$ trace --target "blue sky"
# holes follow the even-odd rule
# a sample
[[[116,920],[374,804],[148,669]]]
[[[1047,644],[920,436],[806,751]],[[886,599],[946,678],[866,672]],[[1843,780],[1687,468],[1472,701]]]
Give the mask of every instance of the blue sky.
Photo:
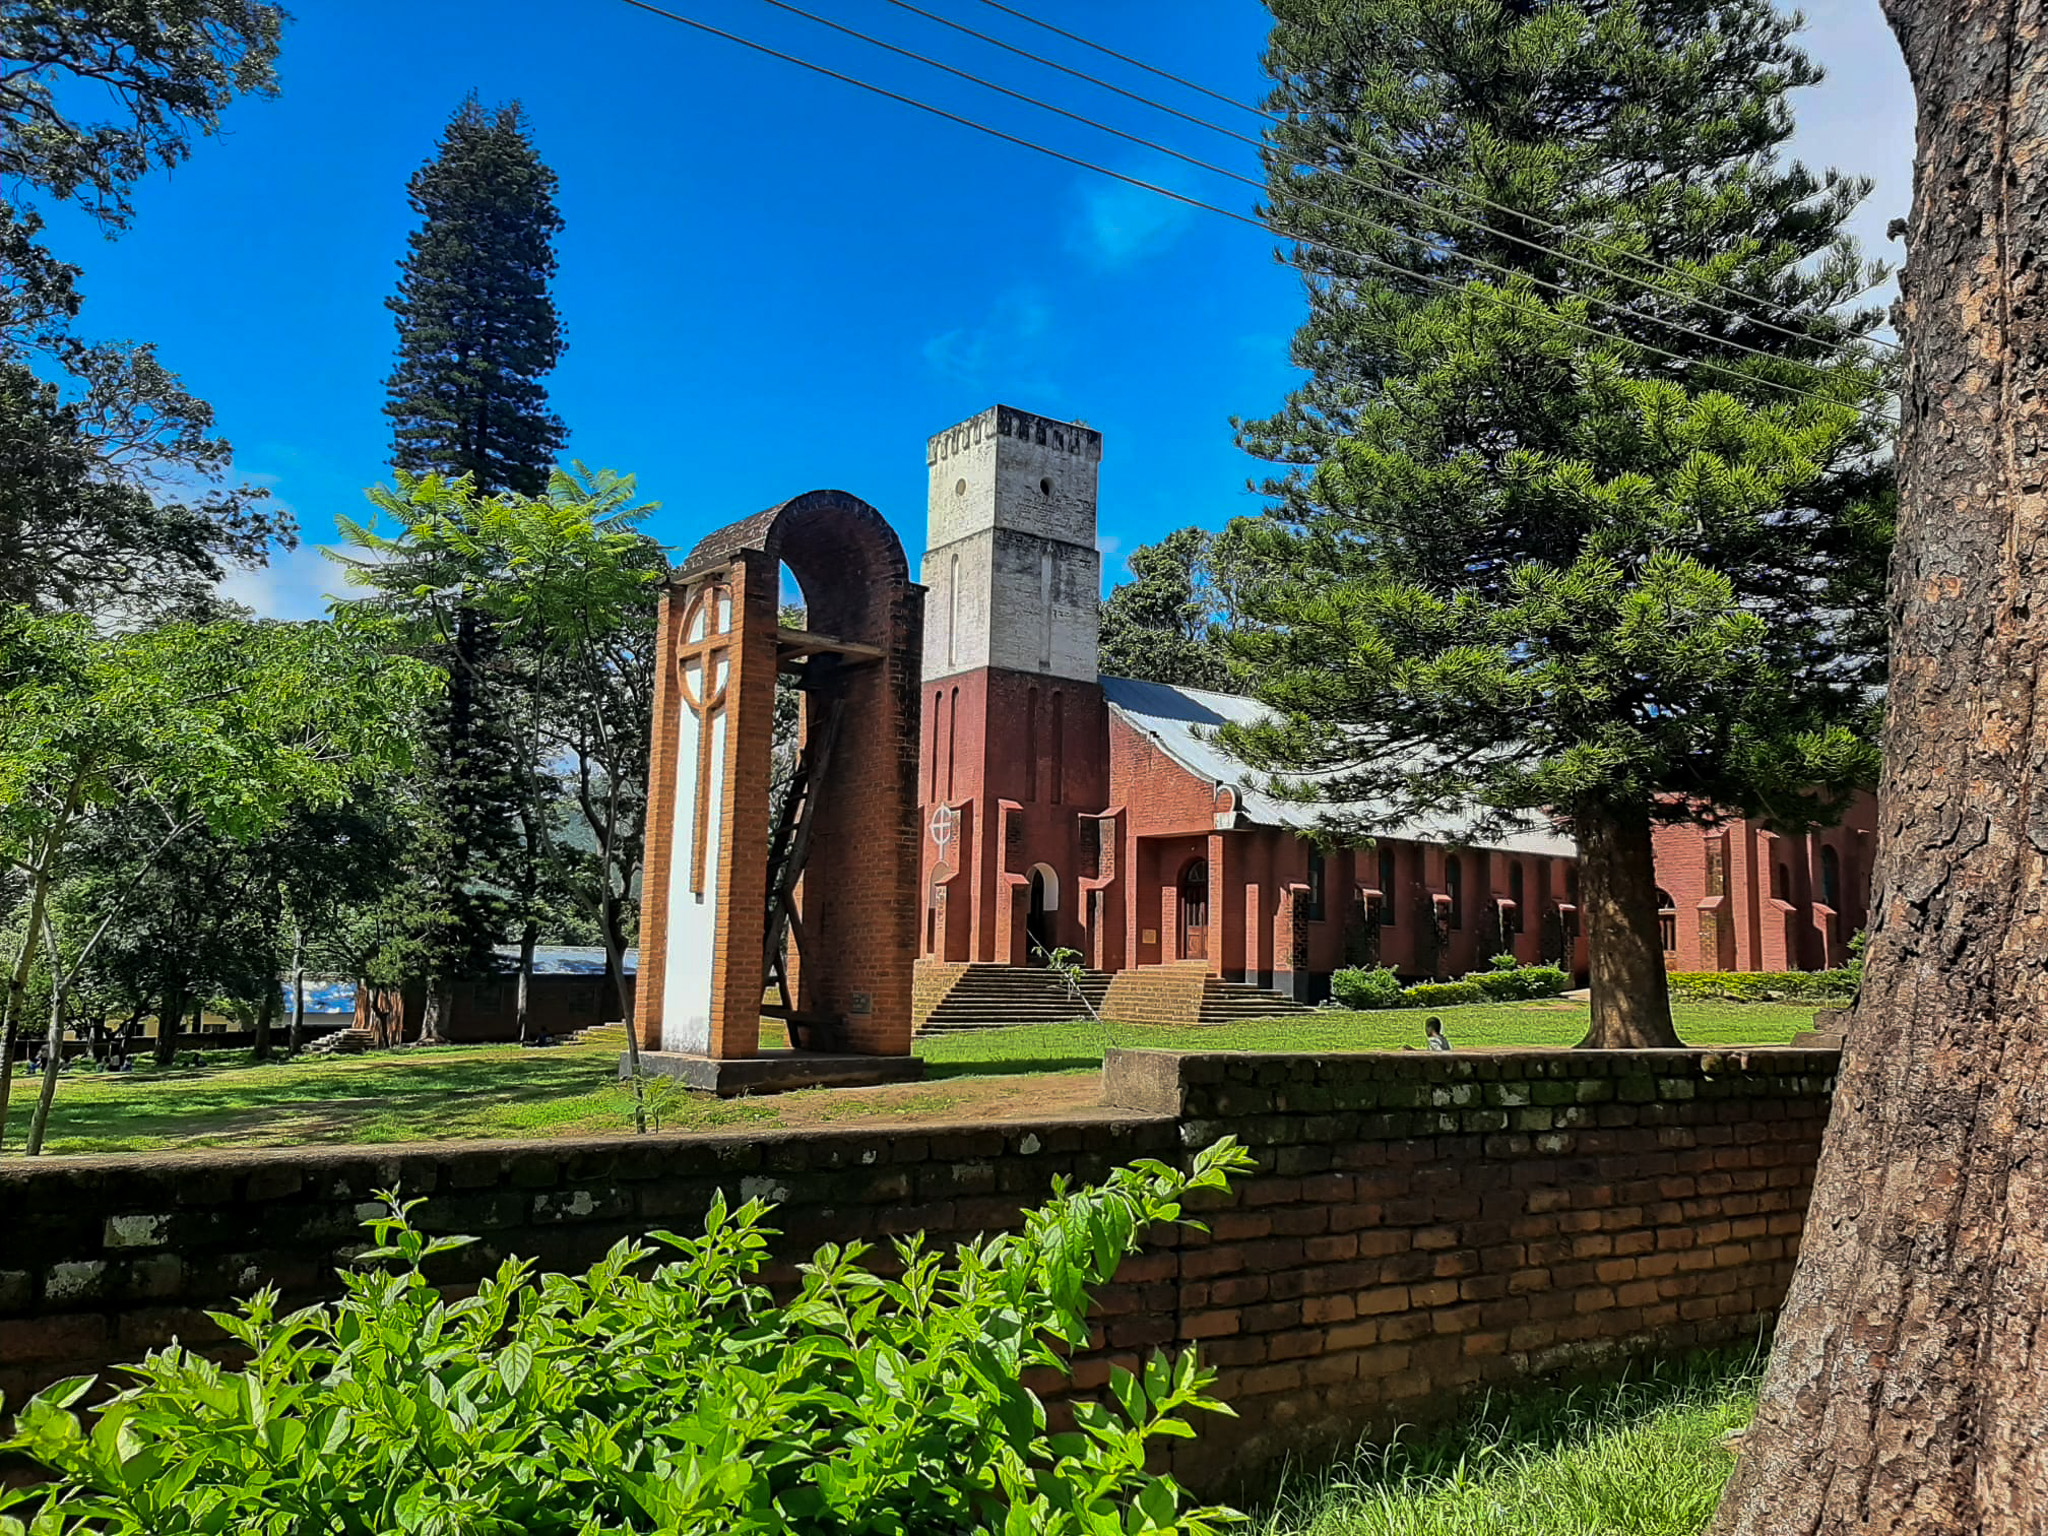
[[[606,0],[300,0],[285,42],[280,99],[240,104],[185,168],[142,185],[134,229],[112,244],[62,215],[51,222],[61,253],[85,266],[86,334],[150,340],[218,414],[241,469],[295,510],[309,548],[230,584],[235,595],[282,617],[319,613],[339,573],[312,550],[388,471],[382,385],[394,348],[387,298],[412,220],[403,188],[463,94],[525,102],[542,153],[562,178],[559,303],[571,345],[549,388],[583,462],[639,474],[642,492],[664,504],[649,529],[672,546],[804,489],[842,487],[882,509],[916,558],[923,548],[924,438],[998,401],[1090,423],[1106,435],[1100,499],[1106,582],[1123,575],[1120,554],[1189,521],[1214,526],[1259,504],[1245,484],[1260,468],[1236,450],[1227,418],[1270,411],[1291,384],[1285,345],[1301,313],[1297,286],[1261,232],[1108,181]],[[1832,77],[1800,102],[1800,156],[1878,179],[1858,227],[1873,251],[1910,196],[1911,93],[1874,0],[1811,7],[1806,45]],[[673,0],[672,8],[1127,172],[1243,209],[1252,194],[840,37],[753,0]],[[1038,0],[1034,14],[1251,101],[1266,13],[1250,0]],[[1250,172],[1252,151],[1041,71],[876,0],[811,0],[837,19]],[[924,0],[927,7],[1153,93],[1171,89],[969,0]],[[1201,116],[1234,117],[1224,106],[1176,97]]]

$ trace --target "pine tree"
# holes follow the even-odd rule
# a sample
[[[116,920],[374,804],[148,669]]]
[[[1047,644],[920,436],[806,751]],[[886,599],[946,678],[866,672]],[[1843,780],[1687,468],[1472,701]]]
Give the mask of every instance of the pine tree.
[[[399,360],[387,384],[395,463],[402,472],[467,482],[471,494],[453,496],[435,514],[465,518],[482,501],[505,492],[534,496],[544,491],[565,438],[563,423],[548,410],[543,379],[565,346],[548,285],[557,267],[551,243],[563,224],[554,204],[555,174],[539,159],[518,103],[486,111],[473,96],[455,112],[432,158],[409,183],[410,203],[423,222],[411,235],[398,292],[389,302],[399,329]],[[536,893],[532,827],[523,820],[539,770],[520,750],[503,676],[518,660],[505,654],[491,621],[467,603],[457,603],[432,653],[448,674],[447,694],[429,722],[427,759],[420,788],[419,854],[409,927],[411,959],[429,979],[427,1033],[439,1026],[448,981],[490,973],[511,895],[522,931],[530,934]],[[393,502],[385,508],[409,517],[413,510]]]
[[[565,440],[564,424],[548,410],[542,377],[553,369],[565,346],[548,285],[557,268],[552,243],[563,223],[554,203],[556,176],[538,157],[518,103],[487,111],[471,96],[457,111],[441,138],[436,155],[409,182],[410,204],[424,222],[411,236],[398,293],[387,303],[397,317],[400,359],[389,380],[386,413],[394,423],[393,463],[412,474],[472,475],[479,493],[541,494]]]
[[[1103,673],[1178,686],[1224,689],[1229,681],[1227,659],[1211,637],[1211,615],[1202,591],[1202,569],[1210,538],[1200,529],[1188,526],[1155,544],[1139,547],[1128,559],[1133,579],[1116,587],[1100,606],[1099,665]]]
[[[1788,829],[1827,819],[1872,775],[1891,495],[1874,311],[1845,308],[1872,276],[1841,226],[1868,186],[1781,161],[1792,91],[1820,77],[1768,0],[1357,0],[1273,0],[1269,218],[1303,273],[1309,308],[1293,356],[1311,375],[1272,419],[1238,424],[1244,447],[1282,465],[1257,542],[1269,571],[1237,647],[1282,721],[1236,742],[1268,767],[1325,770],[1318,792],[1335,802],[1378,800],[1408,814],[1559,815],[1578,838],[1593,985],[1592,1045],[1673,1045],[1650,858],[1653,823],[1724,811],[1763,816]]]

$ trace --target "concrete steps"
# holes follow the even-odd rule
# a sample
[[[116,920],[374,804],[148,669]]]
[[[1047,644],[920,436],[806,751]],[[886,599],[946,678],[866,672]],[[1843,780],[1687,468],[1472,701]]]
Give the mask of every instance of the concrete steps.
[[[1310,1006],[1245,983],[1225,981],[1211,977],[1204,981],[1198,1021],[1203,1025],[1227,1023],[1315,1012]]]
[[[1064,976],[1039,968],[977,963],[966,967],[919,1029],[924,1034],[1004,1027],[1022,1024],[1066,1022],[1089,1016],[1089,1007],[1099,1009],[1110,981],[1107,973],[1084,972],[1079,983],[1088,1007],[1077,1001]]]
[[[628,1045],[624,1023],[615,1022],[606,1024],[591,1026],[560,1038],[556,1041],[559,1046],[596,1047],[617,1053],[625,1053]]]

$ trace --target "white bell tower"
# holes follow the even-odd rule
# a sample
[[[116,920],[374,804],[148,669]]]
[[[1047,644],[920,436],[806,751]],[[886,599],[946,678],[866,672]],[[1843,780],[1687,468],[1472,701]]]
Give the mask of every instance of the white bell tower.
[[[1000,405],[928,439],[928,547],[920,578],[927,589],[925,682],[986,668],[1092,682],[1096,680],[1100,559],[1095,542],[1101,433]]]

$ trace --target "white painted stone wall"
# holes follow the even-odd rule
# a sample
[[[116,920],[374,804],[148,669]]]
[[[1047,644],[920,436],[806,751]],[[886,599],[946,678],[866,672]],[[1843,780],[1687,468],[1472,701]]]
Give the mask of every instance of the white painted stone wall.
[[[989,666],[1089,681],[1096,678],[1100,558],[1095,546],[1100,433],[999,405],[928,440],[928,547],[921,578],[927,588],[925,678],[930,680]]]

